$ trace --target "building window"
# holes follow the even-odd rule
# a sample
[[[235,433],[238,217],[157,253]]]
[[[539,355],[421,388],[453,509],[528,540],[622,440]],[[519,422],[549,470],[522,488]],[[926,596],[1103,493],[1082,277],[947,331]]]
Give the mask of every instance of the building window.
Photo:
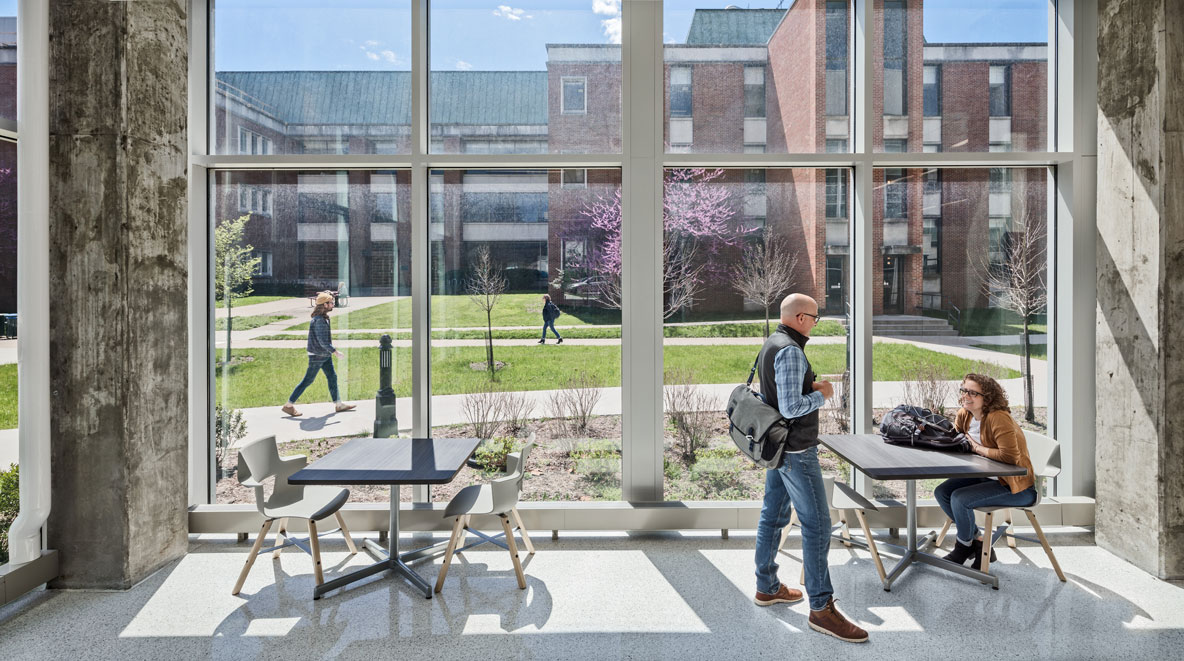
[[[903,169],[885,169],[886,180],[885,187],[885,198],[884,219],[897,219],[906,218],[907,212],[907,181]]]
[[[883,19],[884,27],[883,50],[884,69],[883,92],[883,114],[888,115],[903,115],[907,113],[907,88],[906,57],[907,45],[906,4],[904,0],[884,0]]]
[[[928,65],[923,68],[923,114],[927,117],[936,117],[941,115],[941,104],[940,100],[941,86],[941,71],[939,66],[935,65]]]
[[[692,68],[685,66],[670,68],[670,117],[690,117],[692,113]]]
[[[744,70],[744,90],[745,100],[744,117],[749,118],[764,118],[766,114],[765,70],[763,66],[746,66]]]
[[[1007,168],[991,168],[989,174],[989,193],[1011,193],[1012,188],[1011,183],[1011,169]]]
[[[826,59],[825,97],[826,116],[847,116],[847,59],[848,53],[847,0],[828,0],[826,4]]]
[[[251,257],[260,259],[254,271],[254,276],[265,277],[270,277],[273,275],[272,266],[272,253],[268,251],[252,251]]]
[[[580,268],[584,266],[586,252],[587,240],[585,239],[563,240],[563,245],[561,255],[561,263],[560,268],[566,270],[574,268]]]
[[[923,220],[923,239],[922,243],[923,273],[927,275],[939,275],[941,271],[940,257],[941,223],[940,217],[934,216],[925,216]]]
[[[847,181],[846,172],[841,169],[826,169],[826,218],[831,219],[841,219],[847,217]]]
[[[884,152],[889,153],[903,153],[907,152],[907,139],[884,139]]]
[[[749,230],[756,230],[765,227],[767,215],[766,171],[762,169],[750,169],[744,171],[744,199],[743,203],[744,223],[745,228]]]
[[[1011,115],[1011,101],[1009,88],[1010,68],[1005,65],[991,65],[989,73],[989,99],[990,117],[1002,117]]]
[[[239,153],[253,155],[268,155],[272,153],[271,144],[270,139],[252,131],[240,127],[239,132]]]
[[[250,185],[239,185],[239,211],[265,215],[270,215],[272,211],[272,194],[270,190],[262,186]]]
[[[580,189],[587,188],[587,169],[563,169],[562,173],[561,188],[578,188]]]
[[[586,77],[564,77],[561,79],[562,91],[562,114],[585,114],[587,110],[586,103]]]
[[[846,153],[848,150],[847,143],[848,145],[847,139],[843,138],[838,139],[826,139],[826,153]]]

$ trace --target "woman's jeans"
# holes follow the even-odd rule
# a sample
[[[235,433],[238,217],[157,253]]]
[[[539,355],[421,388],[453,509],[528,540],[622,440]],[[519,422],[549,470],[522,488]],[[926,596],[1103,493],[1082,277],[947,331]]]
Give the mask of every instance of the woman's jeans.
[[[545,340],[548,326],[557,338],[562,339],[560,335],[556,329],[554,324],[556,320],[552,319],[553,320],[544,320],[544,325],[542,331],[542,339]]]
[[[295,403],[308,386],[312,384],[318,372],[324,370],[328,383],[329,392],[333,402],[340,402],[336,372],[333,365],[332,356],[309,356],[308,367],[303,379],[296,387],[289,398],[289,402]]]
[[[781,588],[777,574],[777,550],[782,529],[789,523],[792,510],[796,508],[802,531],[802,553],[805,575],[805,586],[811,609],[818,610],[825,607],[833,593],[828,566],[831,527],[830,512],[817,453],[817,446],[800,453],[784,453],[782,467],[767,470],[764,499],[757,531],[756,556],[757,591],[766,594],[774,594]]]
[[[934,490],[934,495],[939,505],[946,515],[955,522],[958,542],[969,546],[978,535],[979,529],[975,521],[975,508],[984,507],[1025,507],[1036,503],[1036,490],[1031,487],[1015,494],[1011,493],[1009,487],[992,478],[953,478],[942,483]]]

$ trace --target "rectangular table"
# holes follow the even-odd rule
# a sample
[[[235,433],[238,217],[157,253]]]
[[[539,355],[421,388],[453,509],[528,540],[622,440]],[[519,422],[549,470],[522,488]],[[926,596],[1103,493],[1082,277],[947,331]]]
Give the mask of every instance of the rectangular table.
[[[874,480],[905,480],[907,499],[907,547],[882,544],[901,553],[900,560],[883,581],[884,591],[890,591],[893,583],[909,565],[919,562],[971,577],[990,584],[998,590],[998,577],[951,562],[926,552],[936,539],[936,531],[930,531],[919,546],[916,533],[916,479],[1016,476],[1026,474],[1026,468],[988,459],[979,455],[948,452],[887,444],[879,435],[871,434],[820,435],[820,443]],[[864,546],[855,540],[844,540]]]
[[[444,484],[452,481],[479,444],[481,439],[383,438],[360,438],[351,440],[291,476],[288,483],[299,485],[391,485],[389,546],[386,550],[372,540],[365,540],[366,549],[382,558],[378,563],[324,583],[314,589],[314,599],[318,599],[325,593],[380,572],[390,570],[403,576],[422,591],[427,599],[432,598],[432,587],[405,563],[429,557],[434,547],[398,554],[400,485]]]

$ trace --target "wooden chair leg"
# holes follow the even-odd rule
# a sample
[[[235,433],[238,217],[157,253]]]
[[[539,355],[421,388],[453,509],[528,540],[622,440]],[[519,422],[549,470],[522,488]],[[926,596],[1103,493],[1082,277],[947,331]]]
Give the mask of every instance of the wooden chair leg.
[[[799,577],[799,584],[803,586],[805,585],[804,559],[803,557],[803,562]]]
[[[1016,542],[1012,532],[1013,524],[1012,511],[1009,507],[1006,511],[1005,521],[1007,525],[1007,530],[1005,535],[1006,539],[1006,543],[1009,548],[1014,549],[1016,548]]]
[[[310,535],[309,539],[314,565],[314,571],[315,583],[318,587],[324,583],[317,527],[316,522],[310,519],[308,525]]]
[[[983,539],[980,566],[983,573],[989,573],[990,565],[990,558],[992,543],[993,524],[994,512],[989,512],[985,514],[985,529],[983,535]]]
[[[356,554],[358,551],[344,520],[342,515],[339,510],[335,515],[335,516],[340,527],[351,555]]]
[[[458,546],[458,542],[462,535],[463,524],[464,516],[458,516],[454,524],[448,546],[447,547],[443,563],[439,571],[434,590],[437,593],[441,592],[444,581],[455,551]]]
[[[533,555],[535,553],[535,549],[526,529],[525,528],[517,508],[510,509],[518,530],[529,555]]]
[[[503,515],[499,517],[505,532],[505,537],[513,563],[519,589],[526,589],[526,583],[521,563],[518,555],[517,546],[510,525],[508,517]]]
[[[882,581],[886,580],[886,574],[874,539],[871,533],[862,510],[856,509],[855,512],[861,527],[864,533],[867,544],[878,573]]]
[[[791,517],[788,523],[782,530],[779,544],[776,551],[780,552],[783,549],[785,542],[789,535],[790,531],[795,524],[798,524],[798,518],[796,509],[791,512]]]
[[[845,547],[850,548],[851,544],[847,540],[851,539],[848,523],[847,510],[843,509],[839,511],[839,517],[841,525],[841,536],[844,541],[842,542]]]
[[[1066,582],[1066,578],[1056,559],[1050,546],[1033,512],[1029,510],[1025,510],[1026,515],[1034,529],[1060,581]]]
[[[280,557],[282,548],[278,548],[282,544],[287,531],[286,528],[287,522],[287,518],[281,518],[279,521],[275,544],[277,547],[272,554],[273,559],[277,559]]]
[[[940,532],[938,536],[936,541],[935,546],[940,548],[944,542],[944,540],[952,523],[952,519],[947,519]]]
[[[272,525],[274,520],[267,520],[263,524],[260,532],[253,546],[237,581],[232,591],[232,595],[238,595],[255,560]]]

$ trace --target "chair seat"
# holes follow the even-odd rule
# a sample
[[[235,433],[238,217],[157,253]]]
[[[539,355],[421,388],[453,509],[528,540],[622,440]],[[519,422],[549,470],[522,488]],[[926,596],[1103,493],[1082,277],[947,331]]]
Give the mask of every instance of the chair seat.
[[[302,500],[294,503],[274,506],[267,505],[263,509],[264,515],[270,518],[290,518],[309,519],[313,521],[319,521],[332,515],[340,509],[349,498],[349,489],[327,486],[306,486],[303,491],[304,496]]]
[[[454,496],[445,509],[444,518],[451,518],[457,516],[469,514],[489,514],[494,513],[493,491],[491,485],[472,485],[464,488]]]
[[[834,509],[856,509],[868,511],[877,511],[879,507],[844,483],[835,481],[830,506]]]
[[[983,513],[988,513],[1008,509],[1014,509],[1022,511],[1030,511],[1041,503],[1042,497],[1038,491],[1036,499],[1032,504],[1025,506],[988,506],[975,508],[975,511]]]

